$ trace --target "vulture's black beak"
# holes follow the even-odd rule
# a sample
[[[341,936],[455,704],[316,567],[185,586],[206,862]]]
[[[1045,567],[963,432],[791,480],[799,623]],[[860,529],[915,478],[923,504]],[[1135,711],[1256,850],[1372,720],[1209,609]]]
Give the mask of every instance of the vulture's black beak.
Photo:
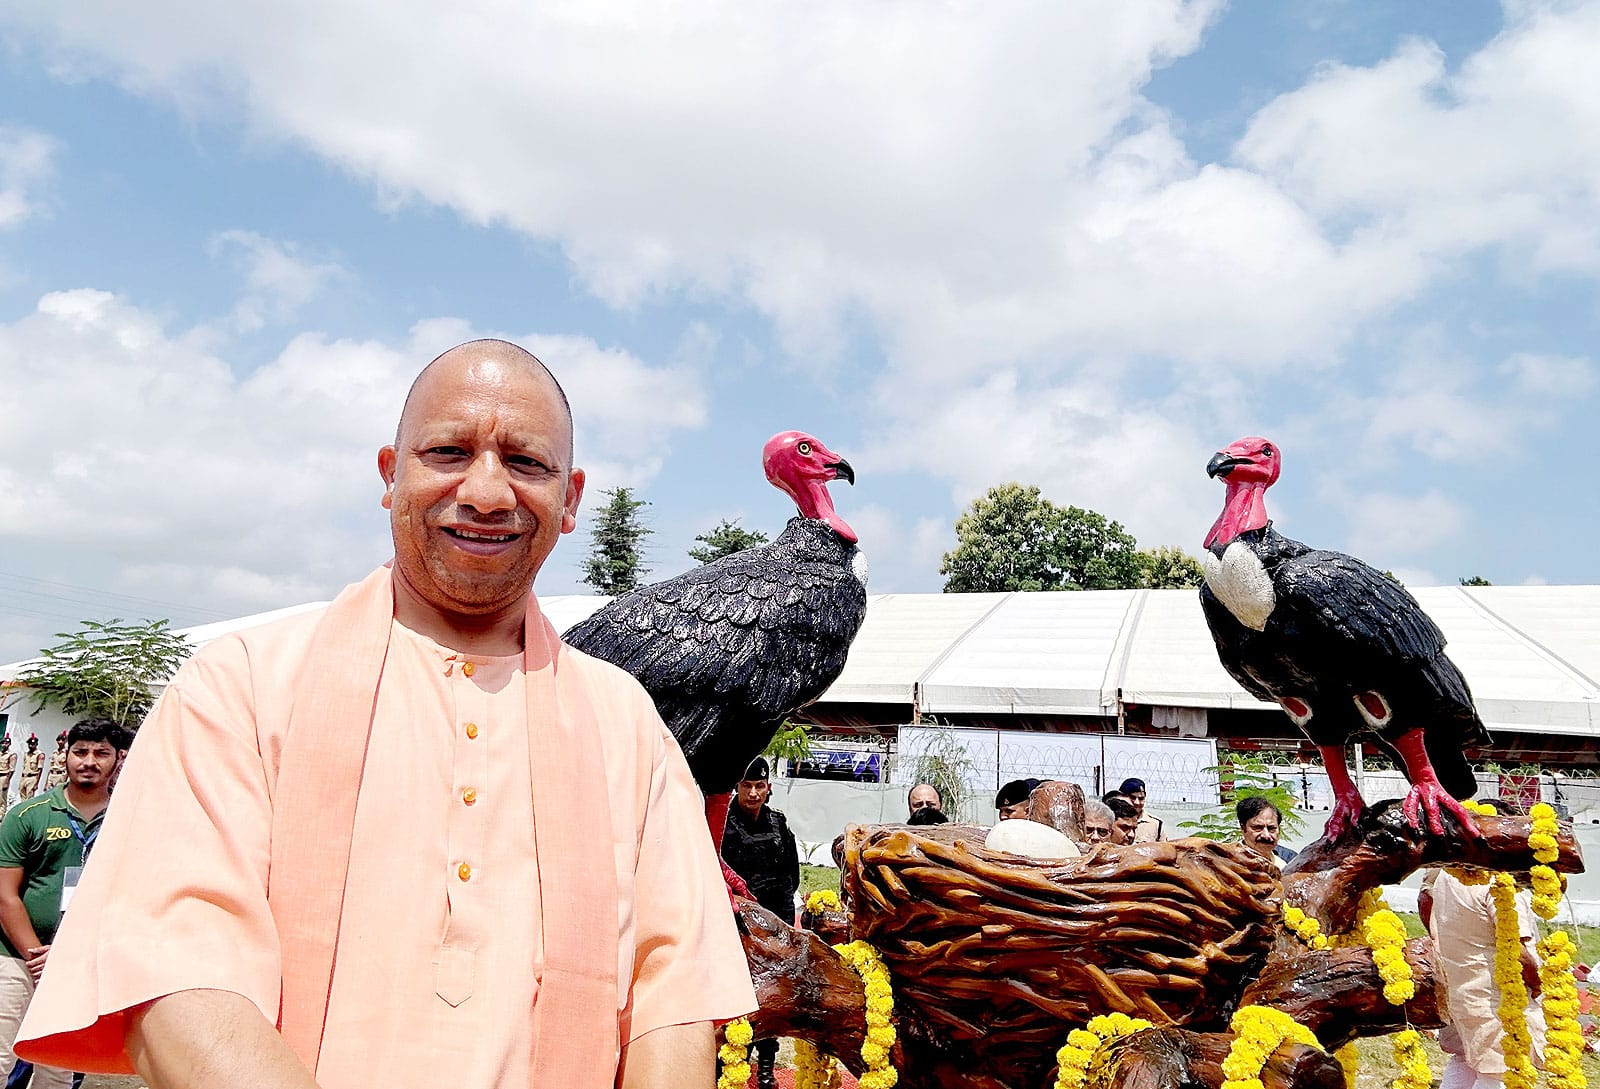
[[[1238,465],[1247,463],[1246,459],[1236,458],[1224,452],[1219,452],[1207,463],[1206,470],[1208,476],[1214,478],[1220,475],[1225,476],[1229,470]]]
[[[844,479],[853,486],[855,482],[855,473],[847,461],[841,459],[837,462],[826,464],[825,468],[834,470],[835,479]]]

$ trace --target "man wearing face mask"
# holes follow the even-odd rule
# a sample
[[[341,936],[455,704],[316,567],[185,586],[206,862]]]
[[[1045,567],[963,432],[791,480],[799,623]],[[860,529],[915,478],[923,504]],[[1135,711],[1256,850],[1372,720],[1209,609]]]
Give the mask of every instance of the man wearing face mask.
[[[722,858],[746,883],[758,903],[791,925],[795,922],[795,897],[799,887],[799,861],[796,841],[783,813],[766,805],[771,793],[769,764],[765,758],[757,757],[748,767],[740,781],[729,814],[721,848]],[[774,1038],[755,1041],[757,1089],[775,1089],[775,1060],[779,1042]]]

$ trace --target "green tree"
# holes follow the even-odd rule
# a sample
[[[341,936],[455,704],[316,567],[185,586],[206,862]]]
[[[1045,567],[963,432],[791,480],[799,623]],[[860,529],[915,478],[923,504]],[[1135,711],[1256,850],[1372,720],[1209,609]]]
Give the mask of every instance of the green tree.
[[[597,513],[591,533],[590,556],[585,560],[583,581],[593,586],[597,594],[616,595],[636,589],[648,568],[644,567],[641,547],[644,539],[654,531],[644,525],[639,512],[650,503],[635,498],[630,488],[619,487],[602,493],[609,500]]]
[[[1465,587],[1480,587],[1493,585],[1491,581],[1479,575],[1474,575],[1469,577],[1464,577],[1458,578],[1458,584]]]
[[[1200,838],[1237,841],[1241,835],[1234,807],[1246,797],[1263,796],[1278,809],[1281,815],[1281,831],[1284,836],[1298,833],[1304,822],[1296,811],[1297,800],[1290,786],[1278,780],[1269,769],[1263,757],[1245,754],[1233,754],[1225,757],[1219,765],[1206,769],[1218,773],[1221,789],[1221,806],[1205,813],[1197,820],[1179,822],[1179,827]]]
[[[1038,591],[1131,588],[1142,585],[1143,568],[1134,538],[1119,524],[1094,511],[1056,505],[1042,496],[1039,488],[1011,482],[991,488],[985,495],[973,501],[954,523],[959,545],[942,558],[940,573],[947,576],[944,592]]]
[[[746,530],[740,527],[737,520],[724,519],[713,529],[696,537],[702,546],[688,549],[689,556],[701,564],[708,564],[732,554],[767,543],[769,537],[763,532]]]
[[[1170,546],[1160,546],[1154,549],[1142,550],[1138,553],[1142,569],[1142,586],[1154,589],[1169,589],[1198,588],[1204,580],[1204,569],[1200,561],[1179,548]]]
[[[82,620],[78,631],[55,635],[63,642],[42,651],[40,656],[18,673],[17,680],[30,688],[35,713],[51,705],[72,718],[106,717],[129,729],[136,729],[155,701],[157,685],[169,679],[194,649],[185,637],[171,630],[167,619],[128,624],[115,619],[104,622]]]
[[[785,720],[761,754],[772,762],[775,772],[777,760],[788,760],[792,766],[810,758],[811,750],[811,740],[808,726],[804,723]]]

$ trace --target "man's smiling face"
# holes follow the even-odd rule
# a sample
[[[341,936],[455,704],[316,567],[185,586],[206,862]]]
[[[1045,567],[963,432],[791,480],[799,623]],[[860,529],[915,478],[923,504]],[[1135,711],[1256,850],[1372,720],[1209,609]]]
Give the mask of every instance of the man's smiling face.
[[[570,466],[571,430],[567,410],[552,379],[527,357],[518,358],[492,342],[477,342],[448,352],[422,375],[407,402],[395,444],[380,451],[378,467],[388,487],[382,504],[390,510],[397,571],[411,591],[445,618],[483,617],[517,607],[560,535],[573,530],[584,475]]]

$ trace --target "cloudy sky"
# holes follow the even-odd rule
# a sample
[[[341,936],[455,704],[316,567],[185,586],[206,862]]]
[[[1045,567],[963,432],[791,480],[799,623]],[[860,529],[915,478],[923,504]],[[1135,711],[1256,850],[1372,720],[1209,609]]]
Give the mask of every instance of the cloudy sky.
[[[649,499],[654,573],[683,570],[692,538],[725,516],[776,533],[791,508],[760,476],[759,445],[776,430],[808,429],[853,462],[859,483],[835,493],[872,559],[874,591],[935,591],[954,516],[989,485],[1015,479],[1120,520],[1145,544],[1198,548],[1222,495],[1202,470],[1212,451],[1245,433],[1273,437],[1287,453],[1271,507],[1282,531],[1430,584],[1478,574],[1497,582],[1597,582],[1597,291],[1600,274],[1600,4],[1086,1],[1067,4],[700,0],[679,4],[274,0],[0,4],[0,661],[21,657],[82,616],[168,616],[183,625],[325,597],[387,556],[375,461],[412,374],[438,351],[470,336],[506,335],[544,357],[570,389],[592,491],[625,483]],[[540,584],[545,593],[575,592],[587,527],[580,525]]]

